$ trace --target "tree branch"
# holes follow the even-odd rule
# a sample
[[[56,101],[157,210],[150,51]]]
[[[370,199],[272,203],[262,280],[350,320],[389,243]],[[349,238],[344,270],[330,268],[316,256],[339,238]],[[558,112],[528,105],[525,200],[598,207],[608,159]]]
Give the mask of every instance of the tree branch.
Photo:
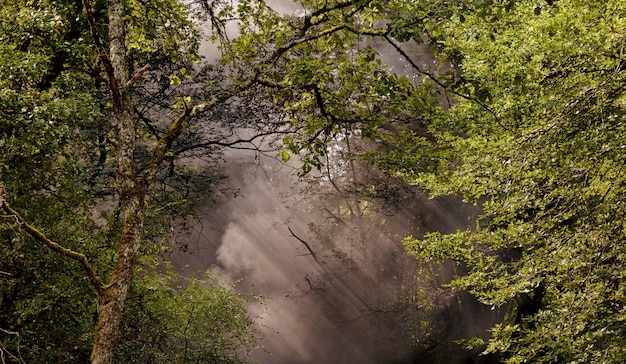
[[[141,78],[146,71],[150,69],[150,64],[147,64],[135,74],[124,86],[125,91],[126,90],[130,89],[135,82],[140,78]]]
[[[103,284],[84,255],[64,247],[57,243],[51,240],[36,228],[26,222],[17,211],[13,210],[6,201],[4,197],[4,185],[0,184],[0,201],[2,210],[15,219],[19,227],[36,240],[42,243],[52,250],[78,262],[82,267],[89,278],[97,294],[101,295],[103,291]]]
[[[82,0],[83,6],[85,9],[86,15],[86,19],[88,23],[93,40],[97,50],[98,56],[100,60],[103,64],[105,68],[107,75],[109,78],[109,85],[112,91],[115,98],[119,97],[119,88],[118,88],[114,73],[114,69],[110,59],[108,56],[104,46],[97,31],[95,18],[91,4],[89,0]]]
[[[184,110],[170,125],[168,129],[159,140],[153,151],[148,167],[144,170],[142,178],[145,187],[147,188],[154,178],[158,170],[159,166],[164,159],[166,154],[171,148],[174,141],[181,133],[185,124],[188,122],[195,113],[196,107],[191,109],[185,104]]]
[[[306,247],[310,254],[319,265],[322,266],[322,264],[318,259],[316,255],[311,248],[308,243],[296,235],[290,227],[288,227],[288,229],[292,235],[294,237],[298,240]]]
[[[146,189],[154,178],[158,170],[159,165],[163,162],[167,152],[171,151],[172,144],[178,138],[189,121],[194,117],[201,113],[208,111],[217,105],[226,101],[255,84],[257,76],[255,75],[246,82],[241,85],[236,85],[220,94],[209,99],[201,102],[190,108],[185,102],[184,106],[184,110],[170,125],[167,131],[160,138],[152,152],[151,159],[141,178]]]
[[[496,113],[483,102],[469,95],[464,94],[451,89],[447,86],[433,74],[423,69],[418,65],[413,60],[388,34],[385,34],[381,37],[388,42],[418,73],[424,75],[434,82],[445,91],[455,95],[466,100],[477,103],[482,108],[493,116],[498,123],[504,128],[507,129],[501,122]],[[447,100],[447,101],[450,106],[450,100]],[[352,29],[348,29],[352,31],[357,31]]]
[[[341,24],[325,30],[317,34],[312,35],[308,37],[304,37],[294,40],[287,44],[283,46],[278,48],[268,57],[267,62],[261,62],[262,64],[265,63],[274,62],[280,58],[284,53],[293,48],[299,45],[315,40],[319,39],[323,37],[347,28],[345,24]]]
[[[154,126],[155,122],[148,117],[136,106],[133,107],[135,113],[139,119],[146,127],[153,137],[157,138],[161,136],[162,136],[163,133]]]
[[[211,140],[204,142],[195,144],[185,145],[178,149],[174,150],[174,153],[178,155],[193,150],[207,148],[211,146],[230,147],[228,148],[247,150],[256,150],[262,152],[269,152],[273,150],[267,149],[263,150],[255,144],[255,141],[262,138],[274,135],[292,134],[294,131],[286,130],[270,130],[272,131],[263,132],[256,134],[248,138],[240,138],[229,141],[223,140]],[[236,147],[239,145],[244,145],[246,144],[251,146],[249,147]]]
[[[3,356],[1,355],[4,351],[5,352],[9,355],[9,357],[14,359],[18,362],[24,364],[26,363],[23,359],[20,352],[20,336],[18,332],[15,332],[0,328],[0,332],[1,332],[6,335],[15,335],[17,338],[17,347],[16,351],[17,355],[13,354],[8,350],[6,348],[2,343],[2,341],[0,341],[0,358],[2,359],[2,363],[4,364],[5,362]]]

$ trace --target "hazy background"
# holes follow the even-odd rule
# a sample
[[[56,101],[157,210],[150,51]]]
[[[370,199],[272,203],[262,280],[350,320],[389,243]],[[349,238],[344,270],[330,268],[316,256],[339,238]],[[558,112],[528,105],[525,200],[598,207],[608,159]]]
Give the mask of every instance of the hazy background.
[[[410,332],[405,325],[420,314],[420,310],[432,320],[438,336],[432,339],[459,338],[474,330],[481,332],[494,315],[474,304],[466,296],[461,303],[458,297],[432,288],[449,278],[452,269],[443,267],[438,270],[425,272],[436,277],[416,276],[417,261],[404,253],[400,239],[408,234],[419,235],[427,231],[451,231],[469,224],[468,216],[473,209],[451,200],[442,201],[427,199],[417,191],[411,200],[401,201],[401,207],[394,211],[384,210],[384,226],[360,225],[357,220],[333,230],[335,236],[324,236],[324,228],[329,226],[329,216],[323,212],[325,203],[330,210],[339,201],[327,198],[310,182],[298,181],[292,168],[268,157],[261,157],[251,152],[232,151],[225,154],[222,172],[226,176],[221,191],[213,191],[199,208],[200,220],[178,237],[185,247],[174,251],[173,262],[178,269],[189,274],[212,267],[233,280],[243,278],[242,288],[267,296],[265,312],[261,321],[266,340],[260,342],[272,355],[260,351],[252,358],[263,363],[395,363],[432,362],[439,356],[447,363],[465,363],[467,358],[455,344],[434,342],[430,352],[421,356],[412,351],[411,335],[419,335],[419,325]],[[401,296],[419,288],[434,294],[429,303],[418,302]],[[299,239],[305,240],[315,254],[314,258]]]
[[[464,363],[479,362],[450,341],[471,334],[485,335],[485,330],[497,315],[466,296],[455,295],[439,288],[439,284],[450,280],[453,270],[451,266],[422,266],[404,252],[401,241],[407,235],[419,236],[428,231],[452,231],[467,226],[476,210],[452,199],[432,201],[411,186],[398,186],[400,199],[391,207],[369,212],[361,217],[338,222],[331,213],[350,203],[334,196],[322,178],[310,178],[306,181],[297,180],[295,168],[254,151],[226,151],[219,171],[225,178],[220,189],[207,192],[207,198],[197,209],[200,219],[178,234],[179,249],[175,249],[172,258],[176,268],[188,274],[212,268],[233,280],[244,278],[241,287],[268,297],[261,322],[266,340],[259,343],[269,352],[258,351],[252,359],[267,364],[323,363],[327,364],[354,363]],[[382,58],[395,72],[411,75],[406,62],[388,45],[374,43]],[[414,45],[410,51],[424,68],[439,67],[423,46]],[[282,0],[268,2],[275,10],[291,14],[301,8],[298,3]],[[220,55],[212,44],[203,44],[202,51],[207,59],[214,60]],[[426,318],[431,327],[421,326]],[[417,346],[413,345],[418,337],[422,340]]]

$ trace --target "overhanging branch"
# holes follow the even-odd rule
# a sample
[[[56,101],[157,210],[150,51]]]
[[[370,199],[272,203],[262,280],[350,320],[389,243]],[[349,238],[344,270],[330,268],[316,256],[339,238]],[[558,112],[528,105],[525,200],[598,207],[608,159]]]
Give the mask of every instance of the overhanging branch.
[[[135,74],[124,86],[124,89],[128,90],[129,89],[130,89],[135,82],[142,77],[145,72],[151,68],[150,64],[147,64]]]
[[[263,152],[270,152],[273,150],[264,150],[255,144],[256,141],[265,137],[277,135],[293,134],[293,131],[285,130],[270,130],[272,131],[263,132],[256,134],[248,138],[240,138],[228,141],[229,140],[211,140],[200,143],[192,144],[183,146],[175,150],[174,153],[179,155],[192,150],[203,149],[213,146],[226,147],[234,149],[253,150]],[[243,145],[248,145],[251,147],[246,147]]]
[[[24,231],[36,240],[42,243],[52,250],[78,262],[81,266],[89,278],[97,294],[101,295],[103,291],[103,286],[102,282],[97,275],[84,255],[64,247],[57,243],[50,240],[47,236],[24,220],[19,213],[11,208],[4,198],[4,186],[0,186],[0,194],[2,194],[0,201],[2,210],[14,218],[18,226]]]
[[[144,183],[144,187],[148,187],[157,173],[159,165],[163,162],[168,152],[170,152],[174,141],[179,138],[185,127],[189,122],[193,118],[200,114],[208,111],[217,105],[226,101],[252,86],[255,82],[256,76],[241,85],[236,85],[220,94],[197,104],[191,108],[184,102],[184,109],[180,115],[172,122],[167,130],[161,137],[153,150],[149,164],[142,174],[142,179]]]

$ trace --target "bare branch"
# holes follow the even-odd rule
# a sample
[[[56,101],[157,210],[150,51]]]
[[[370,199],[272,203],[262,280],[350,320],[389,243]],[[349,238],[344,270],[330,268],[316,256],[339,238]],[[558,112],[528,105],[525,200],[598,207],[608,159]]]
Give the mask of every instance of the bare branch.
[[[202,113],[210,110],[214,107],[228,100],[253,86],[256,81],[257,75],[255,75],[241,85],[235,85],[218,95],[214,96],[210,99],[201,102],[189,108],[185,102],[184,106],[184,110],[170,125],[167,131],[162,135],[153,151],[148,167],[144,170],[142,178],[145,187],[147,188],[157,172],[159,166],[163,161],[167,153],[171,151],[172,146],[174,142],[180,135],[185,127],[191,119]]]
[[[290,227],[288,227],[288,229],[292,235],[294,237],[298,240],[306,247],[310,254],[314,259],[320,266],[323,266],[321,262],[319,260],[316,255],[313,251],[308,243],[296,235]]]
[[[140,121],[142,121],[150,133],[156,138],[157,138],[163,133],[160,131],[154,126],[155,122],[148,117],[140,110],[135,106],[134,107],[134,111],[135,113],[138,117]]]
[[[25,364],[25,362],[22,357],[20,351],[20,336],[18,332],[15,332],[0,328],[0,332],[1,332],[6,335],[15,335],[17,338],[17,355],[13,354],[3,346],[1,340],[0,343],[0,360],[1,358],[3,364],[5,363],[4,357],[3,353],[6,352],[9,356],[10,357],[16,360],[17,362]]]
[[[459,97],[478,104],[482,108],[486,111],[490,113],[500,125],[507,129],[503,124],[501,124],[500,120],[496,113],[484,103],[477,99],[469,95],[463,94],[459,92],[452,90],[448,87],[437,77],[431,73],[418,66],[404,50],[387,34],[381,36],[405,59],[418,73],[426,76],[444,90],[444,91],[449,92]],[[450,104],[449,100],[446,101]]]
[[[124,86],[125,91],[126,90],[130,89],[135,82],[140,78],[141,78],[146,71],[151,67],[150,64],[147,64],[135,74]]]
[[[337,216],[331,211],[328,208],[324,207],[324,209],[337,223],[348,226],[348,225],[344,220]]]
[[[257,150],[261,152],[269,152],[272,150],[261,150],[255,143],[257,140],[268,136],[282,134],[291,134],[294,132],[287,130],[270,130],[272,131],[263,132],[256,134],[249,138],[241,138],[229,141],[219,140],[211,140],[198,144],[186,145],[174,151],[177,154],[181,154],[193,150],[206,148],[212,146],[228,147],[234,149]],[[238,147],[238,145],[244,145],[245,143],[252,147]]]
[[[275,61],[279,58],[286,52],[291,49],[301,44],[303,44],[313,40],[316,40],[323,37],[334,33],[343,29],[346,29],[346,25],[342,24],[330,28],[323,31],[317,34],[312,35],[308,37],[303,37],[295,40],[283,46],[278,48],[268,57],[268,61]],[[264,61],[260,63],[265,63]]]

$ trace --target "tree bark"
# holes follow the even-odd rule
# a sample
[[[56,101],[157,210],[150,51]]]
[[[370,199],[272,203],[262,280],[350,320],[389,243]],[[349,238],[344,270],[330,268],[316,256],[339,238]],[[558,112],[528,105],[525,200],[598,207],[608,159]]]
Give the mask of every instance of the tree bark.
[[[127,207],[125,209],[123,230],[120,238],[118,252],[118,259],[110,279],[110,283],[106,286],[102,295],[98,297],[97,307],[98,315],[98,324],[91,357],[92,364],[107,364],[112,363],[115,348],[125,300],[134,274],[134,268],[137,262],[142,235],[145,208],[143,191],[138,190],[134,196],[126,200]]]
[[[136,132],[132,101],[128,92],[124,86],[128,79],[129,72],[126,54],[124,12],[125,0],[108,0],[109,30],[109,58],[113,74],[109,73],[109,81],[112,97],[114,123],[117,128],[118,141],[116,151],[116,182],[122,209],[121,216],[123,225],[121,235],[118,242],[118,257],[109,282],[97,300],[98,324],[91,357],[92,364],[107,364],[112,363],[125,300],[134,275],[134,268],[137,263],[142,239],[145,215],[145,199],[146,189],[142,180],[138,177],[134,167],[134,155],[136,139]]]

